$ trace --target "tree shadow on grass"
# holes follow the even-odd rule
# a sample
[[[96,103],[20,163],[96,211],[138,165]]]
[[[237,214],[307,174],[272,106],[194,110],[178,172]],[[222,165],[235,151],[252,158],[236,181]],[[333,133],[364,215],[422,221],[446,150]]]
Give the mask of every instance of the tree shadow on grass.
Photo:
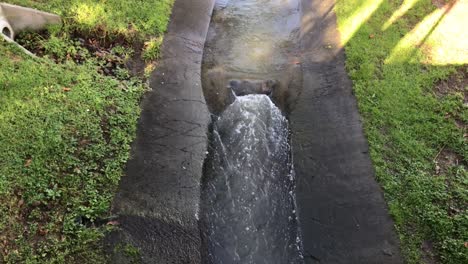
[[[359,27],[346,44],[347,68],[350,76],[354,83],[354,91],[358,98],[360,110],[365,122],[366,131],[371,147],[379,181],[385,191],[387,203],[398,228],[403,245],[402,249],[410,263],[417,262],[421,256],[420,252],[428,248],[420,246],[429,243],[433,245],[433,252],[422,254],[426,263],[437,262],[439,258],[457,263],[466,260],[461,253],[464,249],[462,224],[457,218],[464,217],[462,212],[453,216],[453,199],[463,200],[447,184],[433,176],[433,158],[442,146],[463,154],[463,131],[445,116],[448,110],[461,107],[459,102],[452,98],[440,99],[430,94],[435,82],[446,77],[455,70],[457,64],[436,65],[428,59],[429,55],[423,49],[446,17],[451,13],[457,1],[451,1],[441,11],[432,5],[430,0],[415,0],[413,4],[387,27],[382,29],[382,21],[389,21],[401,7],[396,1],[383,1],[368,18]],[[338,16],[350,16],[354,13],[342,13]],[[440,177],[460,177],[448,174]],[[364,2],[358,1],[356,7]]]

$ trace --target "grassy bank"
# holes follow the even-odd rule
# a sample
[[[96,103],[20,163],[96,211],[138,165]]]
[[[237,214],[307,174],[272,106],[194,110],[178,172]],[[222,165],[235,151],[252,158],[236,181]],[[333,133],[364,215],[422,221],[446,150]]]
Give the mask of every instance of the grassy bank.
[[[102,38],[123,35],[129,37],[156,36],[165,31],[168,21],[173,0],[155,0],[139,1],[133,0],[129,1],[115,0],[76,0],[72,1],[60,0],[49,0],[45,1],[29,0],[8,0],[4,2],[35,8],[60,15],[65,19],[66,32],[70,32],[76,30],[87,33],[101,33],[97,37]]]
[[[337,0],[336,9],[339,26],[347,56],[346,66],[353,83],[365,127],[378,180],[383,188],[390,212],[394,219],[401,240],[403,253],[409,263],[468,263],[468,177],[467,166],[468,156],[466,124],[468,120],[467,95],[467,69],[466,47],[460,48],[467,40],[467,34],[456,35],[455,32],[462,32],[465,19],[461,14],[461,2],[420,0],[390,1],[375,0]]]
[[[132,76],[125,67],[129,59],[140,53],[148,61],[157,58],[160,43],[170,15],[173,0],[127,1],[100,1],[96,0],[56,1],[11,0],[6,2],[38,8],[60,14],[64,19],[64,26],[50,28],[47,32],[22,34],[18,41],[39,54],[41,58],[30,58],[14,46],[0,40],[0,216],[0,263],[106,263],[100,241],[112,222],[108,220],[110,203],[123,171],[124,165],[129,157],[130,145],[135,135],[136,125],[140,110],[139,100],[147,87],[141,78]]]

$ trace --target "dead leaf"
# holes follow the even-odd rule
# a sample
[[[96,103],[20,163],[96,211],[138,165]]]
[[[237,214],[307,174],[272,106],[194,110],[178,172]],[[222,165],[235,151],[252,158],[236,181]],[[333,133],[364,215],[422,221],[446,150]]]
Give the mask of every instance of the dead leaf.
[[[46,229],[39,229],[39,233],[42,237],[43,236],[47,235],[49,231]]]
[[[27,159],[24,166],[27,167],[29,167],[31,165],[32,161],[32,159]]]
[[[375,36],[375,34],[370,34],[369,37],[371,39],[373,39]]]
[[[114,226],[119,225],[119,222],[117,221],[110,221],[106,224],[109,225]]]
[[[298,58],[294,58],[291,62],[291,64],[296,64],[297,65],[301,63],[300,59]]]
[[[90,140],[86,139],[82,139],[81,141],[80,139],[79,145],[81,146],[85,146],[89,144],[90,142]]]

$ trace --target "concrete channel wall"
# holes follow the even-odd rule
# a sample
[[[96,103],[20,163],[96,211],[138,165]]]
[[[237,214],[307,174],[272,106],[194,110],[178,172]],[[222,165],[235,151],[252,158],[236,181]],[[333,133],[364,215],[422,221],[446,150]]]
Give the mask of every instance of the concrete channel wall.
[[[335,0],[302,0],[301,42],[301,64],[303,76],[302,91],[289,117],[292,136],[292,145],[297,181],[297,198],[298,214],[303,240],[305,263],[403,263],[399,247],[399,243],[380,188],[375,179],[373,167],[370,158],[367,140],[364,135],[356,100],[352,91],[352,84],[345,70],[345,60],[344,51],[341,45],[334,10]]]
[[[142,263],[200,263],[200,234],[198,226],[198,212],[200,196],[200,183],[203,165],[207,149],[207,136],[210,117],[202,91],[200,73],[204,44],[215,0],[176,0],[171,19],[162,47],[162,57],[157,68],[151,77],[150,85],[152,89],[143,101],[141,117],[138,126],[137,138],[133,146],[132,156],[127,166],[126,175],[122,178],[119,190],[113,202],[113,213],[118,215],[119,229],[109,235],[106,239],[106,246],[112,258],[110,263],[130,263],[131,259],[121,250],[128,245],[138,248]]]

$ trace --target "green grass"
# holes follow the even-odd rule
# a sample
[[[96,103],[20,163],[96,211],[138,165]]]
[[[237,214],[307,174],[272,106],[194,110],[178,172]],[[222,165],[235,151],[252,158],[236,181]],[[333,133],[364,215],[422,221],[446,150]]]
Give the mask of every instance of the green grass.
[[[158,37],[160,38],[153,38],[146,42],[145,43],[145,48],[144,48],[142,56],[145,61],[151,61],[155,60],[159,57],[160,47],[162,43],[163,39],[164,38]]]
[[[81,216],[91,219],[106,216],[113,194],[122,174],[122,168],[128,158],[130,144],[135,134],[136,123],[139,113],[138,103],[144,87],[138,80],[120,81],[98,74],[93,63],[78,66],[72,63],[57,65],[47,60],[33,60],[9,45],[0,43],[0,53],[8,58],[0,62],[0,169],[0,226],[1,232],[0,241],[6,241],[6,245],[2,245],[4,261],[8,263],[44,263],[48,260],[57,263],[68,263],[86,260],[89,254],[95,253],[96,242],[102,235],[103,229],[82,227],[75,219]]]
[[[406,48],[398,48],[403,40],[411,40],[411,34],[420,34],[423,29],[411,30],[436,9],[429,0],[414,0],[414,6],[384,30],[382,26],[398,9],[402,1],[338,0],[336,6],[339,28],[344,38],[347,58],[346,66],[353,83],[371,150],[371,155],[376,171],[377,178],[383,188],[390,212],[393,217],[401,240],[403,253],[408,263],[423,263],[430,258],[437,262],[458,264],[468,262],[468,249],[465,244],[468,238],[468,173],[465,165],[468,159],[468,150],[463,129],[455,124],[456,119],[466,125],[468,118],[468,109],[463,104],[463,93],[452,92],[444,96],[437,96],[433,89],[438,81],[445,79],[456,71],[466,71],[468,67],[459,65],[434,65],[420,43],[409,42]],[[456,153],[461,159],[459,164],[439,164],[444,169],[438,173],[436,161],[445,153]],[[442,40],[429,37],[427,43],[432,44]],[[422,250],[423,245],[433,245],[431,250]]]
[[[123,173],[124,166],[129,157],[130,145],[135,136],[137,120],[140,112],[139,103],[142,95],[147,88],[147,84],[137,77],[132,77],[122,64],[134,52],[132,44],[147,42],[144,58],[150,60],[157,58],[162,37],[167,25],[173,0],[125,1],[112,0],[104,1],[45,1],[13,0],[8,2],[58,13],[64,17],[64,25],[60,27],[50,27],[47,34],[25,34],[19,41],[27,46],[38,48],[44,58],[30,58],[14,46],[0,40],[0,263],[106,263],[100,240],[109,228],[104,219],[109,216],[110,203]],[[76,36],[88,38],[100,38],[108,44],[102,46],[109,52],[104,56],[96,56],[79,42]],[[106,76],[102,74],[108,63],[119,60],[112,75]],[[122,38],[129,45],[122,45]],[[104,222],[100,227],[96,222]]]
[[[130,37],[142,37],[159,35],[165,31],[168,22],[171,9],[174,0],[149,0],[141,1],[133,0],[129,1],[121,0],[51,0],[44,1],[30,0],[8,0],[5,2],[39,9],[57,14],[63,17],[67,31],[77,30],[82,32],[91,33],[100,33],[99,37],[103,38],[107,37],[111,38],[116,35]]]

